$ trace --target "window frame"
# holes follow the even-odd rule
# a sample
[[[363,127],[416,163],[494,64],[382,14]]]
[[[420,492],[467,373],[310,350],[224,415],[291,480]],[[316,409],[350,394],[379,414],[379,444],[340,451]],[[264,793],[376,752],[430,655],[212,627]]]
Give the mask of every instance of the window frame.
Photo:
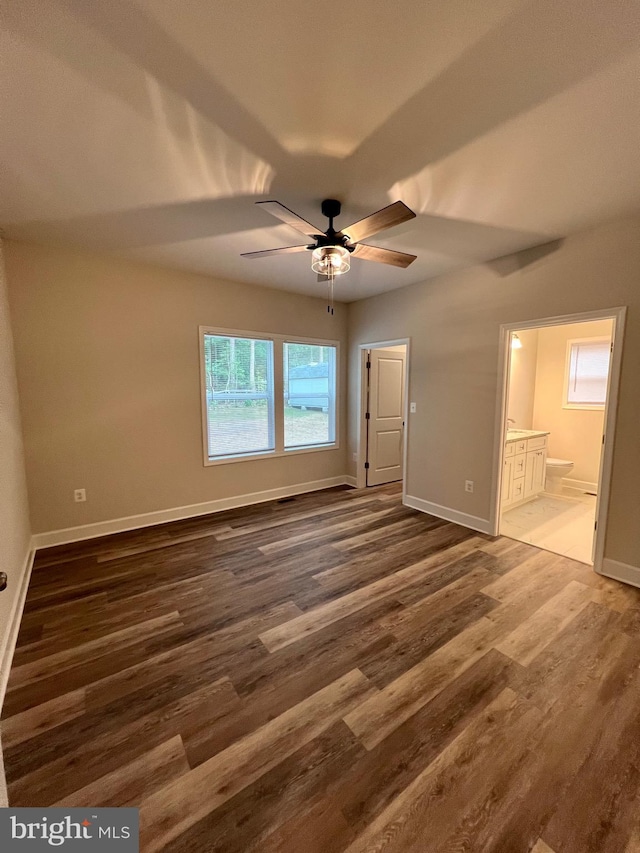
[[[611,354],[609,360],[609,366],[607,376],[607,382],[605,390],[605,401],[602,403],[577,403],[569,402],[569,384],[571,377],[571,359],[573,346],[577,344],[591,344],[607,342],[613,346],[613,340],[609,335],[580,338],[573,338],[568,340],[567,343],[564,378],[563,379],[563,393],[562,408],[570,410],[597,411],[605,411],[609,388],[609,381],[611,370]]]
[[[200,395],[203,461],[205,467],[274,458],[279,458],[308,453],[332,451],[339,449],[340,423],[340,342],[336,340],[270,333],[206,326],[199,326]],[[205,347],[205,335],[212,335],[271,341],[273,348],[274,427],[275,437],[275,450],[253,451],[244,454],[215,458],[209,457],[208,434],[208,416],[206,386]],[[299,446],[286,449],[284,445],[284,343],[335,347],[335,429],[333,442],[315,445]]]

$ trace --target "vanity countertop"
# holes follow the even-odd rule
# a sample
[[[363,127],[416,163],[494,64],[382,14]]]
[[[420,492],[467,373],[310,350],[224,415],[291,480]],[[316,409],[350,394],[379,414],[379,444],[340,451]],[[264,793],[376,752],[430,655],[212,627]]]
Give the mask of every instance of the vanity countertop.
[[[551,431],[534,430],[530,430],[508,429],[506,433],[505,440],[507,443],[513,441],[545,436],[549,435]]]

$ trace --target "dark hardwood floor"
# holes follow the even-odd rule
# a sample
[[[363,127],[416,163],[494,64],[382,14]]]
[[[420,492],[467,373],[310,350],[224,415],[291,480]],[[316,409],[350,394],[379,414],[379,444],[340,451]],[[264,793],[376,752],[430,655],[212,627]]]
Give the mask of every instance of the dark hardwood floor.
[[[526,853],[638,853],[640,846],[640,591],[600,577],[583,565],[508,539],[494,539],[403,507],[397,486],[361,491],[338,489],[44,551],[38,553],[3,712],[2,735],[11,806],[140,806],[142,850],[307,853],[382,851],[386,853]]]

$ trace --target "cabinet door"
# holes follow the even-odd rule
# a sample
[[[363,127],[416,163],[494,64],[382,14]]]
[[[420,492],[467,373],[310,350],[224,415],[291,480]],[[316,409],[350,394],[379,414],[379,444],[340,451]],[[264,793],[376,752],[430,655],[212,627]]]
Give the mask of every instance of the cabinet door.
[[[504,459],[501,492],[501,498],[502,506],[505,506],[511,503],[513,499],[512,491],[513,485],[513,461],[514,457],[508,457]]]
[[[531,451],[526,454],[526,460],[524,490],[525,497],[540,493],[544,490],[546,469],[546,450],[539,450]]]
[[[535,493],[534,483],[535,477],[535,469],[536,465],[535,460],[535,451],[526,453],[525,481],[524,488],[524,495],[529,496]]]
[[[542,449],[526,455],[531,455],[534,457],[533,480],[533,489],[534,493],[538,493],[544,491],[546,472],[546,450]]]

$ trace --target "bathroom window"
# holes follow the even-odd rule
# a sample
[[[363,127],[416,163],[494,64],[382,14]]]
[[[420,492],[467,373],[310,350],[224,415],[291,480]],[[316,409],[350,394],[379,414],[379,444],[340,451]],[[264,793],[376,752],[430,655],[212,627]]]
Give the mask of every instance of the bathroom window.
[[[612,344],[610,338],[575,339],[568,342],[567,365],[565,383],[565,397],[563,404],[565,408],[594,409],[601,409],[605,407]]]

